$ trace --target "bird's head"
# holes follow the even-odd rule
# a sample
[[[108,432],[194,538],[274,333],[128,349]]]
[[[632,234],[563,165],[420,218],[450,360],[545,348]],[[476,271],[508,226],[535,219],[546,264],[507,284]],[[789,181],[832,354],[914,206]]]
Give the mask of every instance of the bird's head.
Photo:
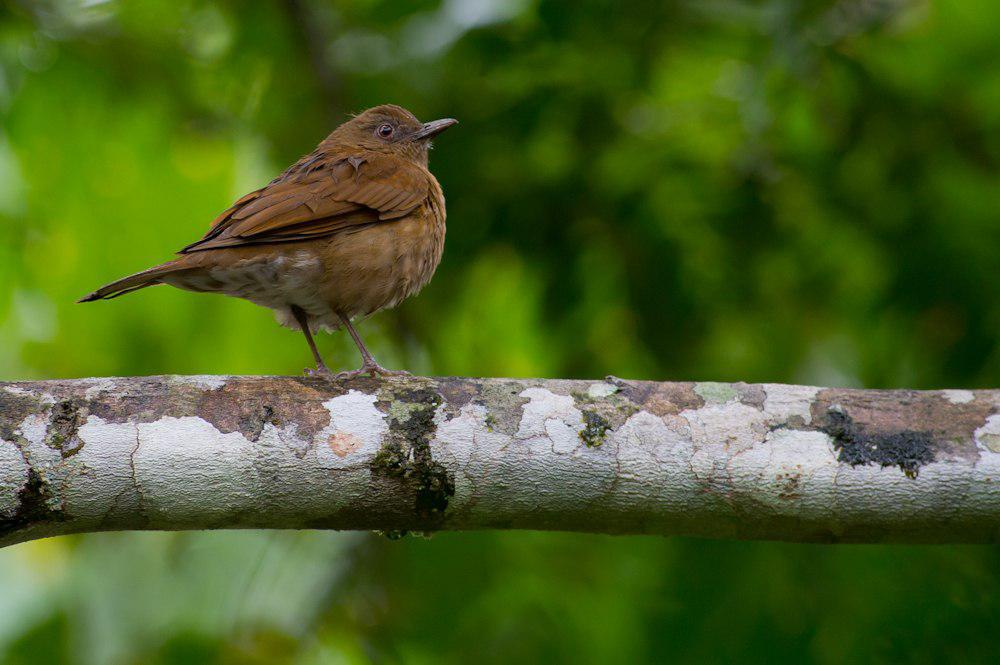
[[[426,165],[428,161],[428,151],[435,136],[459,121],[449,118],[422,123],[410,112],[399,106],[388,104],[367,109],[336,128],[323,143],[328,145],[346,148],[357,148],[394,154]]]

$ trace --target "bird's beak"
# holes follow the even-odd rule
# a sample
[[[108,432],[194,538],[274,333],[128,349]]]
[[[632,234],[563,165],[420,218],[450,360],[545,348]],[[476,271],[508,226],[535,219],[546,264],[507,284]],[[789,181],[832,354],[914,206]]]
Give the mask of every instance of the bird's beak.
[[[452,126],[458,123],[457,119],[450,118],[446,118],[425,123],[420,130],[411,135],[411,140],[419,140],[432,138]]]

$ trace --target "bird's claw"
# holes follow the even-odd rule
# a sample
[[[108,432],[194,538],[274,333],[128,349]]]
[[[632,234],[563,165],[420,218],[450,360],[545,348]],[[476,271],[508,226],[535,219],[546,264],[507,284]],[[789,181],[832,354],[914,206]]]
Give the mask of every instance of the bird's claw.
[[[363,375],[368,372],[363,368],[356,369],[358,370],[343,371],[332,375],[331,378],[334,380],[343,380],[352,379]]]
[[[334,373],[328,368],[324,366],[315,368],[308,368],[304,370],[305,375],[314,378],[323,378],[329,380],[348,380],[362,376],[369,375],[374,378],[379,377],[395,377],[410,376],[409,372],[402,370],[389,370],[380,366],[376,363],[367,363],[358,369]]]
[[[364,374],[369,374],[373,377],[395,377],[410,376],[410,373],[404,370],[391,370],[384,368],[377,363],[373,362],[369,363],[365,363],[360,369],[354,371]]]

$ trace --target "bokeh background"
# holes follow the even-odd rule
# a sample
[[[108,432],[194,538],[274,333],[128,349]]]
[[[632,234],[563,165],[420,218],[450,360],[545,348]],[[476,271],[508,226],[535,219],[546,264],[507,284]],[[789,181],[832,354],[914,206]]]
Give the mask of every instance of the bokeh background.
[[[886,388],[997,387],[1000,383],[1000,4],[992,0],[690,1],[404,0],[246,2],[50,0],[0,4],[0,379],[175,373],[297,373],[310,362],[305,343],[252,304],[157,287],[112,303],[78,306],[72,301],[102,283],[153,264],[202,234],[216,213],[305,153],[350,112],[388,101],[407,106],[423,119],[454,115],[462,123],[438,140],[431,163],[448,196],[449,240],[437,277],[420,296],[361,325],[371,348],[386,365],[437,374],[789,382]],[[723,662],[998,662],[1000,553],[997,548],[830,546],[521,533],[442,534],[393,542],[371,534],[245,533],[108,534],[41,541],[0,551],[0,663]],[[348,338],[339,334],[319,341],[332,366],[354,367],[358,358]]]

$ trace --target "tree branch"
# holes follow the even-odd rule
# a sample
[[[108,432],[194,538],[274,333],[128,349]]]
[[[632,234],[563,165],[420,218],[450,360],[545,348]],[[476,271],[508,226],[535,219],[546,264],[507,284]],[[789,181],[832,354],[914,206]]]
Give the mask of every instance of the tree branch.
[[[873,391],[775,385],[660,383],[612,379],[594,381],[422,378],[337,382],[288,377],[186,377],[170,376],[0,383],[0,546],[53,535],[104,530],[245,528],[305,528],[402,530],[529,529],[629,534],[663,534],[833,542],[1000,542],[1000,391]]]

